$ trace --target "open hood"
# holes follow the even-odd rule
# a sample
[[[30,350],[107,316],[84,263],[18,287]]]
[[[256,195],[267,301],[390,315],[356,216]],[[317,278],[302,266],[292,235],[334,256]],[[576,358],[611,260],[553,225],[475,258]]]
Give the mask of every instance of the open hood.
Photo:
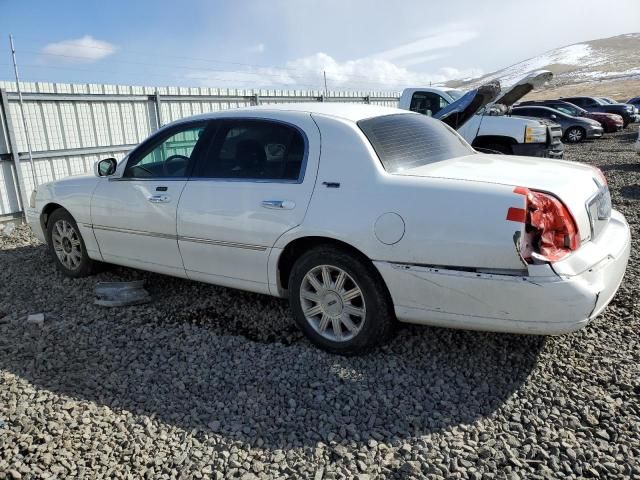
[[[500,83],[497,81],[493,81],[468,92],[456,101],[448,105],[432,116],[440,120],[455,129],[459,128],[479,110],[496,98],[500,91]]]
[[[511,106],[534,89],[539,88],[549,81],[553,78],[553,72],[546,70],[538,70],[531,73],[526,76],[503,93],[500,96],[494,103],[504,105],[508,107]]]

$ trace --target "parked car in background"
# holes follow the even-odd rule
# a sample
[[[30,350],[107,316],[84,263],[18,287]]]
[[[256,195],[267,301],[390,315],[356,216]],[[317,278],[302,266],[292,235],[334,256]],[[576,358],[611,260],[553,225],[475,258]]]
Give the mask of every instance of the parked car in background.
[[[600,112],[589,112],[571,103],[561,100],[540,100],[536,101],[524,101],[515,106],[544,106],[555,109],[572,116],[588,118],[599,122],[603,128],[605,133],[615,132],[622,129],[624,124],[622,117],[620,115]]]
[[[506,108],[511,106],[534,88],[537,88],[552,78],[552,73],[548,71],[536,71],[503,92],[494,100],[493,105],[478,109],[476,114],[467,116],[455,128],[473,147],[485,151],[492,151],[510,154],[556,158],[562,158],[564,150],[561,127],[551,122],[540,119],[523,119],[504,115]],[[461,99],[465,92],[460,90],[444,87],[411,87],[403,90],[399,103],[400,108],[431,116],[438,116],[441,111]]]
[[[630,99],[625,103],[630,104],[637,108],[640,108],[640,96],[636,97],[634,97]]]
[[[296,103],[222,111],[179,120],[160,129],[121,160],[105,159],[96,163],[94,176],[76,176],[38,186],[27,209],[27,219],[36,236],[48,244],[55,267],[71,278],[91,274],[97,262],[106,262],[289,299],[294,320],[314,344],[333,352],[355,355],[386,340],[396,320],[457,328],[536,334],[558,334],[574,331],[588,324],[610,302],[622,280],[630,253],[629,227],[621,214],[612,209],[606,181],[601,171],[585,164],[513,156],[479,154],[448,125],[424,115],[380,106],[331,103]]]
[[[563,140],[569,143],[577,143],[589,139],[602,137],[603,129],[599,122],[587,118],[571,116],[560,111],[544,106],[519,106],[512,109],[512,115],[519,116],[548,119],[561,125],[563,132]]]
[[[623,117],[623,128],[636,120],[635,115],[635,110],[632,105],[624,104],[609,104],[595,97],[563,97],[560,99],[576,105],[590,112],[601,112],[617,114]]]

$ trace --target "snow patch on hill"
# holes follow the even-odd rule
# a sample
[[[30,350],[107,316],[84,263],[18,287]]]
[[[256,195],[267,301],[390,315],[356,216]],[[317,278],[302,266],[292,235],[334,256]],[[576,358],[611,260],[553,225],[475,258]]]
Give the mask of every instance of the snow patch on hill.
[[[569,65],[584,65],[585,63],[594,64],[602,62],[603,58],[601,56],[595,55],[593,50],[588,44],[576,44],[549,51],[542,55],[528,59],[482,78],[483,82],[495,79],[499,79],[504,86],[508,86],[516,82],[532,71],[542,69],[554,64]]]
[[[467,89],[475,87],[492,80],[499,80],[505,88],[524,78],[528,73],[545,68],[554,72],[554,78],[547,87],[602,81],[637,79],[640,75],[640,33],[632,33],[560,47],[478,78],[447,82],[447,86]]]

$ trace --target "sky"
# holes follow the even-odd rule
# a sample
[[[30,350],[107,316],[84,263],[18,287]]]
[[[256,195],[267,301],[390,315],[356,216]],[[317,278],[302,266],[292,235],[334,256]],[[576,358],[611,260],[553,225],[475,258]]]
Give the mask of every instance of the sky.
[[[165,85],[252,88],[324,89],[325,74],[328,90],[396,91],[406,87],[479,76],[568,44],[640,31],[640,0],[535,0],[456,0],[438,1],[416,0],[391,1],[369,0],[157,0],[153,1],[113,0],[101,2],[66,0],[0,0],[0,80],[13,80],[9,35],[13,34],[21,80],[78,83],[101,83],[161,86]]]

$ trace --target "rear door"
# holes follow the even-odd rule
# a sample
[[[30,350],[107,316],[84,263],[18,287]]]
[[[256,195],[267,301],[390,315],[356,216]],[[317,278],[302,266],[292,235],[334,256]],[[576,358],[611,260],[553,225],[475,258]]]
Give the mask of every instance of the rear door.
[[[287,112],[284,119],[276,120],[268,118],[232,118],[218,121],[217,132],[209,152],[199,160],[180,200],[177,223],[179,248],[189,278],[260,292],[268,293],[267,263],[271,248],[282,234],[302,223],[314,188],[320,153],[320,136],[316,124],[308,113]]]

